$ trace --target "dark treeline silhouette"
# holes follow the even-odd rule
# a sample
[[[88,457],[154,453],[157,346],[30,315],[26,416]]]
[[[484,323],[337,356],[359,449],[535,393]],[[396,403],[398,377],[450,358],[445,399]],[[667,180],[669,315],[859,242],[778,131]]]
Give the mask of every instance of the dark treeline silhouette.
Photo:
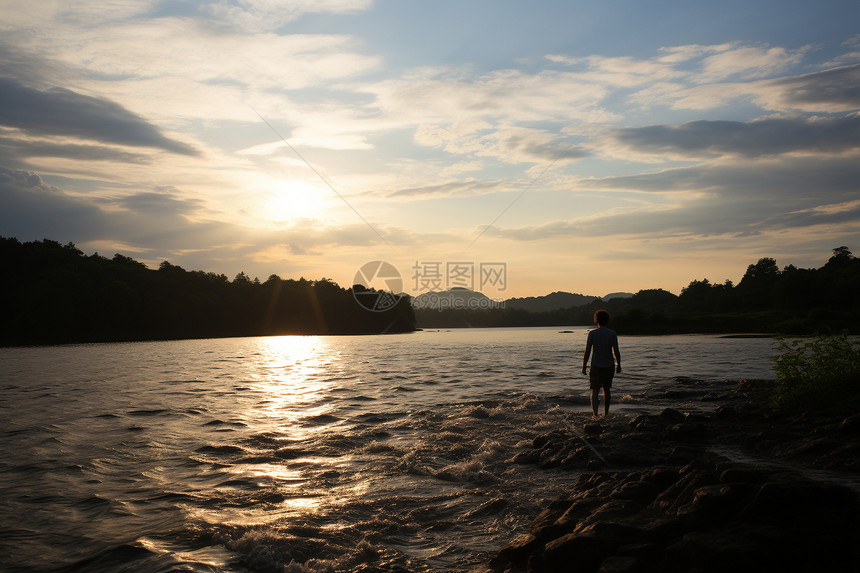
[[[511,307],[482,310],[416,310],[418,325],[424,328],[458,327],[591,325],[594,310],[605,308],[612,314],[612,327],[620,333],[631,334],[688,333],[734,333],[823,334],[847,331],[860,334],[860,259],[854,257],[848,248],[843,246],[833,250],[833,256],[819,269],[801,269],[791,265],[780,270],[773,258],[763,258],[748,267],[740,282],[711,283],[708,279],[694,280],[677,295],[661,289],[643,290],[628,298],[616,298],[606,301],[597,298],[584,305],[543,312],[532,312]]]
[[[156,271],[129,257],[117,254],[110,259],[97,255],[86,256],[71,243],[65,245],[49,240],[20,243],[17,239],[0,237],[0,260],[2,264],[0,344],[48,344],[78,342],[147,340],[290,334],[371,334],[414,330],[414,314],[408,297],[401,298],[396,306],[384,312],[371,312],[356,302],[350,290],[342,288],[330,280],[283,279],[273,274],[263,283],[240,272],[231,282],[226,275],[200,271],[188,271],[164,260]]]

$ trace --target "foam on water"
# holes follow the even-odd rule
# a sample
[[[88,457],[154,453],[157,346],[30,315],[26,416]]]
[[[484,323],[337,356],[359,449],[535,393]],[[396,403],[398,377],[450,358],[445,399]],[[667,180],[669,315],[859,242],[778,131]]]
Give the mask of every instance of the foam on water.
[[[84,571],[146,570],[151,571],[350,571],[371,563],[377,570],[438,571],[467,569],[522,531],[544,504],[562,494],[578,476],[559,470],[542,470],[512,461],[539,434],[566,430],[589,417],[587,383],[578,373],[585,329],[562,335],[555,329],[501,329],[371,337],[287,337],[0,349],[4,375],[0,403],[0,569],[47,571],[63,567]],[[769,377],[771,340],[726,340],[713,337],[644,337],[621,340],[626,372],[617,381],[618,409],[648,409],[650,383],[678,376],[707,374],[709,378]]]

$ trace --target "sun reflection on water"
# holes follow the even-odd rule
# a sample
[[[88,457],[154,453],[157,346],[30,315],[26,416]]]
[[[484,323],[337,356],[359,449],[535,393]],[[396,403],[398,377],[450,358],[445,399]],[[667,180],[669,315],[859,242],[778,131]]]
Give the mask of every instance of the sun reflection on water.
[[[333,377],[327,375],[327,368],[336,359],[329,344],[323,337],[311,336],[281,336],[259,338],[257,355],[258,363],[254,365],[253,380],[254,389],[264,397],[255,413],[292,430],[298,429],[300,420],[307,417],[323,415],[333,407],[325,397],[334,384]],[[291,438],[301,437],[290,431]]]
[[[332,502],[332,493],[308,482],[322,469],[330,466],[330,459],[318,450],[321,436],[341,420],[333,414],[335,408],[330,393],[339,380],[331,371],[338,366],[339,356],[329,340],[317,336],[258,337],[245,356],[243,367],[244,384],[254,398],[234,404],[238,411],[233,415],[247,424],[244,437],[228,445],[238,445],[242,450],[232,464],[223,458],[219,459],[219,470],[235,477],[216,485],[221,495],[242,500],[224,507],[187,509],[199,519],[207,522],[247,526],[279,523],[284,520],[314,513],[323,505]],[[247,506],[254,498],[259,501]]]

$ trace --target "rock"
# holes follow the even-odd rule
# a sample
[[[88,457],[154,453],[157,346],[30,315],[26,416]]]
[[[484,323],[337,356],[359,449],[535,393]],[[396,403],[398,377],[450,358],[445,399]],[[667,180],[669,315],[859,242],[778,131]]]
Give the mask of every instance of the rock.
[[[581,532],[596,524],[604,522],[609,523],[636,515],[644,509],[642,505],[633,501],[625,500],[614,500],[600,506],[592,511],[587,517],[579,519],[574,528],[574,531]],[[563,516],[558,522],[564,523],[567,516]]]
[[[517,563],[525,563],[530,555],[537,549],[543,545],[541,541],[533,535],[529,534],[524,534],[514,540],[502,548],[494,559],[490,563],[492,567],[510,562]]]
[[[779,474],[773,479],[761,485],[751,502],[745,509],[743,518],[749,521],[770,523],[793,524],[804,528],[809,523],[820,522],[825,523],[830,527],[839,527],[849,525],[857,521],[857,498],[851,490],[841,486],[819,483],[806,478],[791,474]]]
[[[584,433],[588,435],[600,435],[604,430],[603,426],[600,423],[597,422],[593,423],[584,424],[583,429]]]
[[[671,571],[740,572],[781,571],[781,568],[773,560],[770,549],[754,538],[739,531],[728,531],[714,533],[690,532],[683,535],[681,539],[666,547],[664,563],[665,570]]]
[[[522,464],[536,464],[540,461],[541,451],[528,451],[520,452],[510,459],[513,463]]]
[[[639,505],[646,506],[651,503],[662,490],[658,485],[644,481],[637,481],[624,484],[610,494],[610,498],[618,500],[629,500],[638,503]]]
[[[642,475],[643,480],[654,484],[662,490],[663,489],[676,482],[679,477],[678,469],[665,466],[655,466]]]
[[[572,500],[563,499],[557,500],[551,503],[548,508],[544,509],[533,522],[532,527],[533,532],[537,529],[553,524],[574,506],[576,502]]]
[[[687,445],[680,445],[673,449],[668,459],[669,462],[680,463],[687,463],[703,457],[704,448]]]
[[[699,441],[707,438],[709,433],[707,427],[703,424],[673,424],[663,432],[662,439],[674,441]]]
[[[772,473],[772,471],[756,467],[741,466],[726,468],[720,473],[719,478],[720,482],[726,483],[739,482],[743,482],[751,484],[759,484],[765,481]]]
[[[681,517],[694,520],[698,522],[723,523],[737,515],[749,502],[755,490],[755,486],[747,484],[719,484],[696,489],[693,498],[689,503],[678,508],[676,513]]]
[[[842,420],[838,427],[838,431],[848,433],[855,433],[860,432],[860,414],[856,414]]]
[[[583,473],[565,497],[551,504],[534,521],[529,533],[504,546],[491,560],[493,572],[566,572],[747,571],[854,571],[860,561],[860,499],[855,491],[836,482],[810,478],[807,469],[838,468],[855,482],[860,466],[860,416],[846,405],[841,411],[811,412],[773,410],[766,385],[747,383],[727,397],[724,385],[711,391],[694,381],[681,383],[717,406],[711,414],[686,414],[672,407],[663,409],[659,415],[617,416],[597,422],[585,421],[582,427],[587,440],[609,463],[606,467],[576,433],[557,430],[535,437],[530,448],[514,456],[513,461],[580,470],[585,466],[593,471]],[[744,463],[745,456],[763,458],[755,463]]]
[[[546,546],[544,552],[547,570],[554,571],[564,571],[572,573],[596,571],[604,559],[611,556],[612,544],[606,540],[573,534],[568,534],[550,542]]]
[[[721,405],[716,408],[714,412],[714,417],[717,419],[721,419],[732,418],[737,416],[737,410],[730,406],[725,405]]]
[[[665,408],[658,417],[662,420],[670,422],[683,422],[686,418],[685,414],[673,408]]]
[[[621,556],[612,556],[603,560],[597,573],[636,573],[642,570],[642,566],[638,560],[633,557]]]

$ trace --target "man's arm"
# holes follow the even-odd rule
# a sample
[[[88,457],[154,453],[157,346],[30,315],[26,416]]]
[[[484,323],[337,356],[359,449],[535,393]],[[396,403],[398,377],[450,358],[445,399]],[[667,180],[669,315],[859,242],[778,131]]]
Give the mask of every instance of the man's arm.
[[[592,350],[592,338],[590,332],[587,338],[587,342],[583,358],[582,373],[584,376],[587,372],[588,361]]]
[[[614,341],[613,350],[615,355],[616,361],[616,373],[621,373],[622,370],[621,365],[621,357],[617,339],[617,335]]]

